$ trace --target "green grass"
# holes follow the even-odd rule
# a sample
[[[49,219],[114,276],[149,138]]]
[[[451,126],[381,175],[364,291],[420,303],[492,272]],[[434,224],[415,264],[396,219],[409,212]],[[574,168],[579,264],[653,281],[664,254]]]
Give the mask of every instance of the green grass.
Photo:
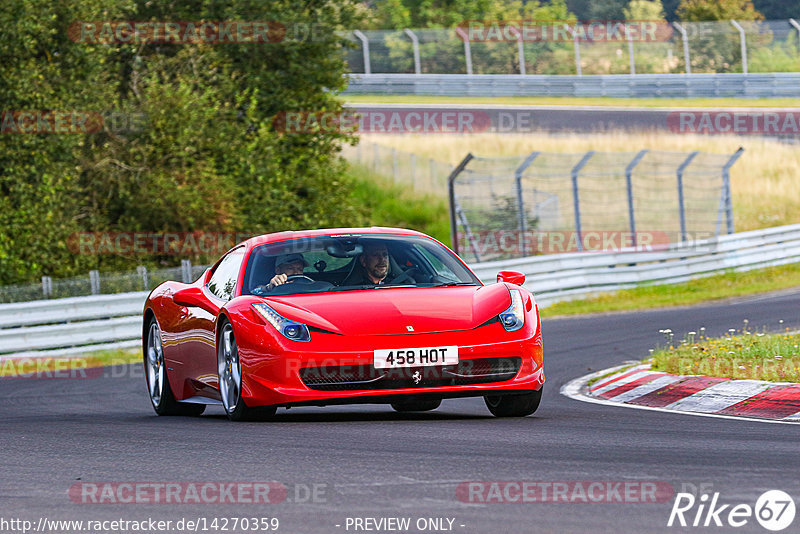
[[[130,349],[106,350],[77,355],[38,357],[16,359],[6,358],[0,358],[0,377],[27,376],[34,377],[57,373],[67,373],[84,369],[89,369],[114,365],[137,363],[142,362],[142,353],[140,348],[132,348]]]
[[[550,97],[542,96],[520,97],[468,97],[408,95],[354,95],[344,94],[339,97],[349,103],[397,103],[420,104],[474,104],[515,105],[584,106],[664,107],[676,107],[680,108],[693,107],[721,108],[725,107],[784,108],[800,107],[800,99],[792,98],[755,99],[735,98],[625,98],[603,97]]]
[[[700,303],[800,286],[800,263],[743,272],[732,272],[701,278],[684,283],[668,285],[648,285],[601,295],[585,299],[556,303],[542,309],[542,316],[556,316],[680,306]]]
[[[369,209],[370,225],[387,226],[414,229],[429,235],[450,246],[450,225],[447,204],[445,200],[437,197],[416,193],[407,186],[396,185],[358,165],[352,165],[350,175],[354,178],[355,186],[351,195]]]
[[[769,334],[748,332],[746,327],[737,335],[733,331],[729,337],[717,338],[707,338],[692,332],[677,346],[672,346],[655,352],[652,356],[652,369],[675,374],[704,375],[735,379],[750,379],[783,382],[800,382],[800,334]],[[672,334],[666,330],[667,336]]]

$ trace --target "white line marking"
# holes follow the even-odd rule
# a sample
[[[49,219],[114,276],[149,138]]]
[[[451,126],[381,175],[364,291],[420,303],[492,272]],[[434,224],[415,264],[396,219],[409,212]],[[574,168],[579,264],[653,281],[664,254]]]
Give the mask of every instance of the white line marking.
[[[765,423],[798,425],[800,421],[786,420],[778,420],[764,419],[716,414],[710,414],[699,412],[686,412],[674,410],[669,410],[659,407],[652,407],[627,404],[585,396],[582,391],[585,387],[586,382],[597,376],[601,376],[611,371],[624,367],[624,365],[574,379],[566,384],[561,388],[560,393],[574,400],[583,402],[635,409],[664,412],[674,414],[716,418]]]

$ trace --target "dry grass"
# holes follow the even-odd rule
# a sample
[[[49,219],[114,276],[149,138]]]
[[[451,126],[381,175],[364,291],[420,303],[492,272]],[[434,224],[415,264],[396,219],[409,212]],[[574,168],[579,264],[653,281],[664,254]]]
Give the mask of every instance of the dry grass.
[[[742,231],[788,224],[800,223],[800,151],[797,146],[772,140],[729,136],[680,135],[660,133],[617,133],[552,135],[542,133],[518,134],[430,135],[362,135],[362,140],[380,144],[452,164],[458,163],[469,152],[484,157],[513,156],[529,153],[534,150],[570,153],[592,150],[615,152],[630,152],[645,149],[690,152],[694,150],[720,154],[732,154],[742,145],[746,151],[731,170],[735,223],[736,231]]]

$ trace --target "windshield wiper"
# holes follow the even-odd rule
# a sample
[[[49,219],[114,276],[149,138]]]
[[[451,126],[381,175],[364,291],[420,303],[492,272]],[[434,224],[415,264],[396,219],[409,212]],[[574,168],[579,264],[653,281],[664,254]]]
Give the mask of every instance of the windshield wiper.
[[[429,287],[439,287],[460,286],[474,286],[479,285],[473,282],[455,281],[449,281],[447,282],[443,282],[435,284]]]
[[[328,292],[344,291],[355,290],[362,290],[371,289],[375,286],[369,285],[352,285],[348,286],[334,286],[325,290]]]

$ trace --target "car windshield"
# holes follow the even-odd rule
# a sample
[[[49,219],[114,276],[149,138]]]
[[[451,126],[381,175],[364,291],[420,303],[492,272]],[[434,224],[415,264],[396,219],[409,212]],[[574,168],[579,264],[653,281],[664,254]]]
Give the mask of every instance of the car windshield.
[[[404,287],[428,287],[482,284],[452,252],[433,240],[425,237],[363,234],[324,236],[289,240],[261,245],[251,251],[245,274],[242,295],[266,296]],[[270,283],[277,274],[284,274],[280,283]]]

